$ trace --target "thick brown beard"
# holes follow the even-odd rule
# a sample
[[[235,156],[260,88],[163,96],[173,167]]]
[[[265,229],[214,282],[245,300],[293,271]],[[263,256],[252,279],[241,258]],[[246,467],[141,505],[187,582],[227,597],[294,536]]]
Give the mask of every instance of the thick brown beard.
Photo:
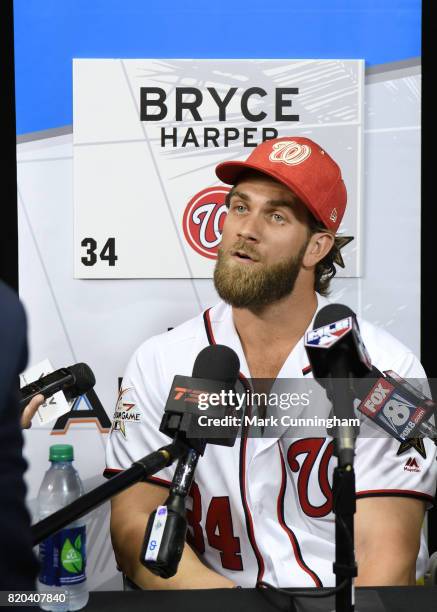
[[[262,264],[246,265],[235,265],[230,262],[231,254],[223,252],[223,249],[219,248],[217,261],[214,273],[214,283],[217,291],[222,300],[234,307],[257,310],[277,301],[292,293],[301,267],[307,244],[306,242],[296,256],[268,266]]]

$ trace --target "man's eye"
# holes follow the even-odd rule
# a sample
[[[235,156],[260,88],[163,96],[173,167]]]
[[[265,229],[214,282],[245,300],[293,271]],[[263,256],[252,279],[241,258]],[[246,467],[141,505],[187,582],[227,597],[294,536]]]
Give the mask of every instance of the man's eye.
[[[233,210],[238,213],[241,213],[245,211],[246,210],[246,206],[242,204],[236,204],[232,205],[232,210]]]
[[[281,215],[277,213],[273,213],[273,217],[274,221],[280,223],[285,221],[285,218]]]

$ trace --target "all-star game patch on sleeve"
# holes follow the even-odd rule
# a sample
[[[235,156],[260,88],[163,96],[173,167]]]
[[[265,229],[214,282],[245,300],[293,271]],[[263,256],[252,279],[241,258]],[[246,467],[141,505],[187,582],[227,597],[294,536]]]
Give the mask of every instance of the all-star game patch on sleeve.
[[[170,439],[159,431],[166,399],[161,390],[164,386],[161,381],[162,373],[158,371],[157,358],[154,338],[151,338],[138,349],[131,359],[127,367],[118,396],[113,417],[111,429],[106,448],[106,468],[103,475],[108,478],[131,466],[133,462],[170,443]],[[169,486],[173,477],[174,465],[161,470],[155,477],[149,477],[148,481],[165,486]]]

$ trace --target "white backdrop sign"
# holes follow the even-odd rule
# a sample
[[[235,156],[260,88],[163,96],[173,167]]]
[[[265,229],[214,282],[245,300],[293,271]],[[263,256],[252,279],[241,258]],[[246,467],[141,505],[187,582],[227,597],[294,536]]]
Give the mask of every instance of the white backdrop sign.
[[[356,237],[356,243],[344,248],[345,276],[359,276],[360,212],[361,200],[364,62],[360,60],[160,60],[76,59],[74,63],[74,195],[75,209],[74,266],[76,278],[211,278],[226,211],[224,201],[228,188],[219,183],[214,171],[216,163],[229,159],[245,159],[255,146],[264,140],[278,136],[295,135],[308,136],[323,146],[336,160],[342,169],[348,193],[349,205],[340,230]]]

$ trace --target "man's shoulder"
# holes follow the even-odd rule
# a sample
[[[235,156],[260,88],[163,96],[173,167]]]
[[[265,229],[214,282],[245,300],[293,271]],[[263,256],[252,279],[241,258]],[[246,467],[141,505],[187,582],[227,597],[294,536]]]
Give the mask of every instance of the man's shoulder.
[[[412,352],[410,349],[397,338],[385,329],[361,317],[357,317],[363,339],[366,338],[369,343],[378,344],[383,351]]]
[[[362,339],[370,356],[373,365],[380,370],[393,370],[403,376],[408,376],[412,378],[421,378],[425,376],[424,372],[419,360],[410,348],[409,348],[398,339],[385,329],[359,316],[357,318]],[[334,302],[322,296],[318,296],[319,308]]]
[[[214,306],[203,311],[197,315],[164,333],[153,335],[142,343],[135,352],[134,356],[138,359],[153,358],[157,358],[161,357],[170,362],[181,361],[185,362],[190,361],[191,354],[199,347],[208,345],[207,327],[210,323],[221,319],[227,307],[221,301]]]
[[[424,372],[419,360],[410,348],[409,348],[398,339],[385,329],[374,324],[358,316],[358,321],[363,341],[368,351],[373,364],[380,370],[395,370],[401,375],[413,377],[420,377],[424,376]]]

